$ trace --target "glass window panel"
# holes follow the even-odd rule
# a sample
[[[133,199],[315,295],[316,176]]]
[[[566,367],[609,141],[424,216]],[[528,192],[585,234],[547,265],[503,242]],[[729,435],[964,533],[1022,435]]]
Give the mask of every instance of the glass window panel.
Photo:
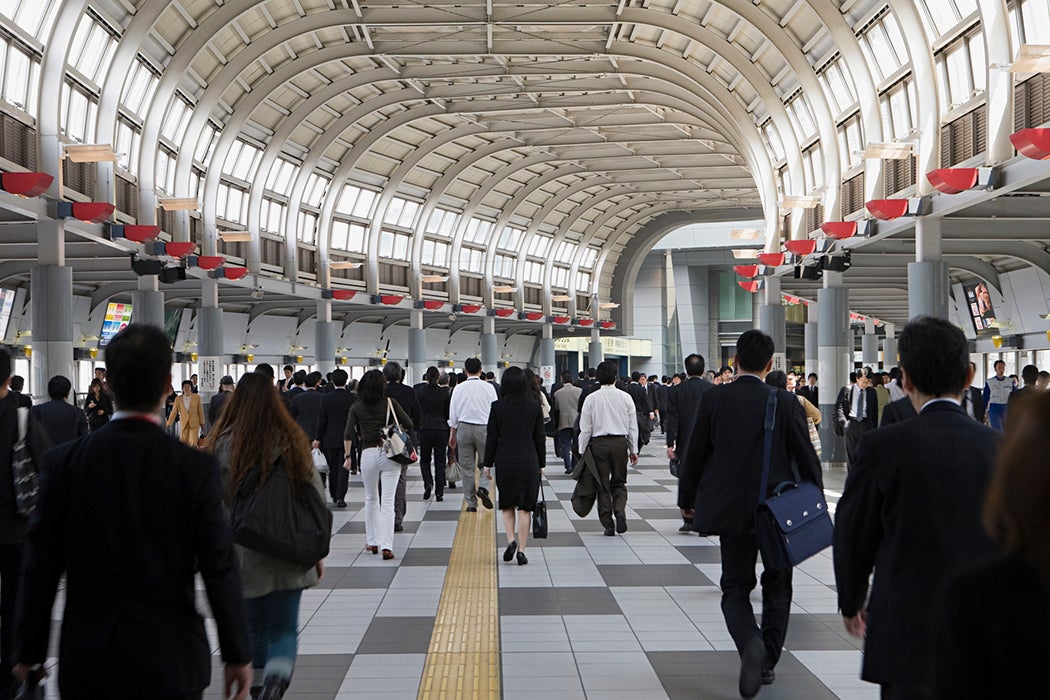
[[[337,219],[333,221],[330,243],[330,248],[336,250],[348,250],[348,244],[349,224],[348,222]]]
[[[369,218],[371,214],[372,206],[377,196],[377,192],[362,189],[354,205],[354,209],[351,213],[356,216],[364,218]]]
[[[967,45],[969,52],[972,78],[974,91],[985,91],[988,71],[988,63],[986,59],[985,45],[983,34],[979,33],[971,36],[967,40]]]
[[[448,268],[448,259],[450,248],[449,244],[437,240],[434,244],[433,252],[431,260],[431,264]]]
[[[4,82],[4,99],[13,104],[24,109],[28,107],[28,87],[30,79],[30,60],[29,56],[16,47],[11,45],[8,57]]]
[[[170,102],[162,127],[162,135],[166,138],[175,143],[180,143],[184,135],[190,113],[190,107],[180,94],[176,94],[176,98]]]
[[[301,241],[307,244],[315,244],[316,240],[316,230],[318,223],[318,218],[314,213],[300,210],[298,226],[298,234]],[[336,220],[335,224],[341,223]]]
[[[269,212],[267,217],[266,230],[275,233],[281,233],[286,212],[286,206],[280,202],[270,201],[270,205]]]
[[[971,68],[965,44],[960,42],[945,53],[945,66],[949,96],[951,105],[958,105],[967,102],[972,92],[970,77]]]
[[[58,4],[57,0],[4,0],[0,5],[0,13],[13,20],[15,24],[31,35],[42,40],[49,34]]]
[[[418,203],[406,200],[400,215],[397,220],[397,225],[407,228],[412,228],[416,214],[419,208],[419,204]]]
[[[170,195],[173,189],[174,169],[174,161],[171,155],[165,150],[161,149],[158,153],[156,169],[156,180],[159,187],[164,193]]]
[[[152,97],[158,81],[146,64],[140,59],[135,62],[125,85],[125,91],[121,101],[125,108],[137,115],[141,116],[143,107]]]
[[[545,257],[553,241],[553,238],[545,235],[535,235],[532,240],[529,247],[528,254],[537,257]]]
[[[95,20],[92,16],[84,14],[79,24],[70,48],[69,64],[86,77],[97,83],[108,67],[117,43],[109,31]]]
[[[922,14],[923,22],[930,38],[936,38],[941,36],[961,19],[952,0],[923,0],[922,4],[925,10]]]
[[[363,225],[355,223],[350,223],[348,234],[347,249],[352,252],[365,252],[366,229]]]
[[[314,207],[320,207],[322,201],[326,190],[330,182],[327,178],[321,176],[316,173],[311,173],[307,180],[307,184],[303,199],[304,203]],[[343,209],[342,199],[336,209],[345,213],[350,213],[350,211]]]
[[[892,118],[893,126],[893,135],[896,140],[905,137],[911,129],[911,114],[908,102],[908,97],[904,85],[899,85],[890,92],[889,99],[889,106]]]
[[[589,292],[591,285],[591,274],[588,272],[577,272],[576,288],[578,292]]]
[[[194,153],[194,160],[201,163],[205,162],[210,154],[218,133],[217,127],[209,120],[203,130]]]
[[[289,194],[293,176],[294,176],[294,165],[290,162],[282,158],[278,158],[276,162],[271,166],[267,180],[266,189],[286,196]]]
[[[229,194],[229,187],[225,184],[220,184],[217,190],[216,211],[218,216],[225,216]]]
[[[384,216],[384,223],[397,224],[400,215],[407,202],[405,200],[398,197],[394,197],[388,206]]]
[[[234,159],[232,150],[226,161],[227,166],[232,166],[229,174],[238,179],[246,181],[251,181],[255,166],[261,154],[260,150],[249,144],[241,142],[236,142],[241,144],[239,151]]]
[[[408,261],[408,248],[410,240],[409,236],[402,234],[395,234],[394,239],[394,258],[403,261]]]
[[[771,120],[763,126],[762,131],[767,147],[773,155],[774,159],[778,161],[785,158],[785,151],[777,129],[773,128]]]

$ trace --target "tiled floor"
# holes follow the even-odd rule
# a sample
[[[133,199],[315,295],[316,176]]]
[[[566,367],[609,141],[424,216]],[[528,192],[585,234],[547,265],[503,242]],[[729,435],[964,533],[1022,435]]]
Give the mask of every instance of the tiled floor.
[[[547,486],[550,537],[528,543],[528,566],[498,563],[499,625],[504,699],[531,700],[539,695],[561,699],[735,699],[739,661],[720,612],[718,540],[681,534],[675,499],[676,480],[669,476],[657,436],[629,477],[628,533],[612,538],[603,535],[595,513],[583,521],[572,512],[569,500],[575,482],[561,475],[560,461],[550,454]],[[395,535],[396,561],[385,561],[362,551],[365,545],[360,477],[353,477],[349,508],[335,511],[335,532],[325,578],[319,587],[305,592],[301,612],[300,654],[289,700],[414,700],[418,694],[462,503],[461,490],[447,491],[444,503],[421,501],[422,483],[417,470],[410,480],[405,533]],[[857,641],[847,636],[837,614],[830,552],[805,563],[795,571],[793,614],[775,685],[762,688],[760,698],[875,700],[878,689],[858,679],[861,656]],[[824,475],[830,503],[835,504],[845,476],[841,471]],[[205,698],[220,698],[219,674]],[[493,548],[502,552],[504,536],[494,532]]]

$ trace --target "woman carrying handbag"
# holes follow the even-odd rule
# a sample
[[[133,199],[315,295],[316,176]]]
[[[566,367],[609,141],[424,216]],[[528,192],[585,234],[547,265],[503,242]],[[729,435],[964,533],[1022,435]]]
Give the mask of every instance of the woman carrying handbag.
[[[525,550],[531,525],[532,513],[536,505],[546,457],[544,419],[539,401],[531,397],[535,389],[521,368],[511,367],[504,372],[501,383],[500,399],[492,404],[488,423],[484,466],[490,469],[496,467],[495,472],[499,505],[505,528],[508,544],[503,554],[503,561],[509,562],[516,557],[518,565],[526,565],[528,561]]]
[[[309,443],[306,436],[288,412],[281,397],[265,375],[247,372],[239,381],[212,433],[214,437],[211,448],[220,463],[229,500],[246,497],[246,489],[259,493],[270,480],[280,479],[271,485],[290,488],[293,493],[306,489],[315,489],[322,505],[325,498],[320,476],[314,467]],[[274,700],[283,697],[290,684],[297,654],[298,617],[302,591],[317,584],[324,572],[323,558],[312,565],[289,561],[238,545],[237,549],[252,641],[254,675],[252,698]]]

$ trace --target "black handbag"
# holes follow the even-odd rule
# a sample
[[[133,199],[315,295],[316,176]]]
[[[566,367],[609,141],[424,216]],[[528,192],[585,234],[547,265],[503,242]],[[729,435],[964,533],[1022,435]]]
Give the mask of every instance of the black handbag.
[[[279,460],[273,465],[268,479],[260,487],[261,469],[254,469],[239,485],[230,507],[230,520],[235,542],[245,547],[279,559],[304,566],[312,566],[329,554],[333,517],[322,497],[310,483],[301,483],[294,491],[286,470]]]
[[[533,539],[543,539],[547,538],[548,532],[548,526],[547,511],[542,483],[541,481],[540,488],[540,500],[534,505],[532,516]]]
[[[13,490],[18,514],[24,517],[30,517],[36,508],[39,490],[39,481],[38,472],[31,453],[28,442],[28,427],[29,409],[20,406],[17,410],[18,432],[18,438],[13,447],[12,464]]]
[[[766,499],[777,398],[777,390],[772,390],[768,398],[765,425],[765,438],[758,506],[756,512],[756,530],[764,567],[768,569],[783,569],[793,567],[832,545],[833,526],[822,489],[816,484],[801,481],[796,475],[796,483],[783,483],[777,486],[773,498]]]
[[[418,455],[411,437],[406,431],[402,429],[392,406],[391,399],[387,398],[386,426],[381,429],[381,447],[388,458],[402,465],[412,464],[418,461]]]

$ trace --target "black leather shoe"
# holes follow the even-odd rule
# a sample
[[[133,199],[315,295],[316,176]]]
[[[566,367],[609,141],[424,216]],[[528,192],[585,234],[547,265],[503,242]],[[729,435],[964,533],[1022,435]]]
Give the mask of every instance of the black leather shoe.
[[[340,500],[336,502],[336,506],[340,508],[343,508],[347,507],[345,500]]]
[[[259,695],[259,700],[279,700],[284,697],[286,691],[289,686],[289,681],[275,676],[271,676],[265,679],[263,686]]]
[[[482,488],[478,488],[476,493],[478,498],[484,507],[488,509],[493,509],[493,504],[491,498],[490,498],[487,490]]]
[[[466,511],[469,512],[477,512],[477,507],[467,507]]]
[[[517,545],[516,541],[512,541],[505,550],[503,554],[503,562],[510,562],[514,557],[514,555],[517,549]]]
[[[684,522],[682,526],[678,530],[678,532],[687,534],[692,532],[692,522]]]
[[[771,685],[775,680],[775,674],[774,670],[770,669],[761,669],[761,685]]]
[[[605,528],[604,533],[605,536],[615,536],[615,532],[614,527],[610,526]]]
[[[625,533],[628,530],[625,514],[621,512],[617,512],[614,514],[616,523],[616,532],[619,534]]]
[[[757,695],[761,686],[761,667],[765,657],[765,649],[762,639],[756,636],[747,645],[742,654],[739,681],[739,693],[742,698],[749,699]]]
[[[518,565],[524,565],[528,563],[528,560],[524,552],[518,551],[516,556]]]
[[[403,525],[400,523],[395,523],[394,528],[394,532],[402,532],[404,529]]]
[[[423,496],[423,500],[426,501],[430,499],[432,491],[431,487],[426,487]]]
[[[437,502],[441,502],[444,500],[442,494],[437,494],[435,498],[435,499]]]
[[[450,481],[449,483],[448,481],[448,488],[451,489],[455,489],[456,487],[456,482],[454,482]]]

